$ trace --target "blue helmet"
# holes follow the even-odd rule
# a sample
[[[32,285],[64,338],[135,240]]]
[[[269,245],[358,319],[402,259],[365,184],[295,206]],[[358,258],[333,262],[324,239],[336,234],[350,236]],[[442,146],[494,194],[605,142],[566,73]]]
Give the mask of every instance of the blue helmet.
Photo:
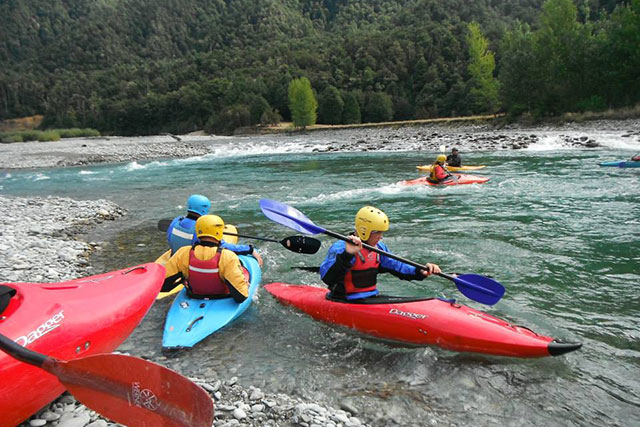
[[[187,211],[195,213],[199,215],[204,215],[208,214],[211,204],[208,198],[204,196],[195,194],[189,197],[187,203]]]

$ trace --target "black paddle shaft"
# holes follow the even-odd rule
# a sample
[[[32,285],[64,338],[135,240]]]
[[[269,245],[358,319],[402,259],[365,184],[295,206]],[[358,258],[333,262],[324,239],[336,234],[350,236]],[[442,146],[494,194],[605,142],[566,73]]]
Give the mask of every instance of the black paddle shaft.
[[[234,236],[246,238],[254,240],[266,241],[270,242],[281,243],[281,242],[275,239],[260,237],[253,236],[240,234],[228,232],[224,231],[223,234],[224,235]]]
[[[385,251],[369,245],[363,242],[363,247],[367,249],[377,253],[399,261],[412,266],[420,270],[427,270],[426,266]],[[351,239],[348,237],[332,231],[325,229],[324,233],[332,237],[337,238],[346,242],[351,242]],[[451,276],[444,273],[435,273],[438,275],[453,281],[454,277]]]
[[[41,367],[47,358],[47,356],[38,353],[21,346],[12,340],[0,334],[0,348],[13,357],[23,362],[36,366]]]

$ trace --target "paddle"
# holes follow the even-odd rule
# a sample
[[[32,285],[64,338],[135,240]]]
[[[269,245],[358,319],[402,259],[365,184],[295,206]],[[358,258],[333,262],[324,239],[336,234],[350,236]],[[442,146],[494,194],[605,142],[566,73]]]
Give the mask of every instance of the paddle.
[[[59,360],[24,348],[5,336],[0,335],[0,348],[16,359],[41,368],[53,375],[83,404],[113,421],[132,427],[162,426],[167,427],[210,427],[213,422],[213,401],[206,391],[188,379],[176,372],[162,366],[139,358],[118,354],[100,354],[67,361]]]
[[[261,199],[260,204],[261,209],[265,216],[273,221],[306,234],[318,234],[322,233],[344,241],[351,241],[348,237],[325,229],[316,225],[299,211],[285,204],[270,199]],[[506,289],[498,282],[487,277],[475,274],[466,274],[455,277],[444,273],[436,273],[440,276],[454,282],[461,293],[469,298],[487,305],[493,305],[501,299]],[[423,270],[425,266],[363,243],[363,247],[375,252]]]
[[[241,237],[256,240],[279,243],[287,249],[293,252],[308,254],[316,254],[321,245],[320,241],[316,239],[304,236],[289,236],[279,241],[275,239],[238,234],[229,232],[224,232],[225,235]],[[159,221],[157,226],[160,231],[166,231],[173,220],[165,219]]]

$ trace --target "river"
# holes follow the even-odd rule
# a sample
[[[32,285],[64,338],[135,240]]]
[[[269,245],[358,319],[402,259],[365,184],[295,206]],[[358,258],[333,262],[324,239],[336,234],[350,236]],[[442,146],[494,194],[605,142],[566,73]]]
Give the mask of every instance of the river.
[[[108,242],[92,259],[93,270],[100,272],[154,260],[166,247],[163,234],[156,229],[157,220],[182,214],[187,196],[195,192],[209,196],[214,212],[246,234],[280,239],[297,233],[265,218],[257,205],[261,198],[275,199],[295,207],[321,227],[346,234],[352,229],[355,212],[364,205],[374,205],[387,213],[392,226],[383,239],[393,252],[419,262],[437,262],[445,272],[476,273],[491,276],[507,287],[503,300],[490,308],[464,298],[450,281],[434,277],[421,282],[400,281],[390,276],[381,276],[380,288],[387,294],[447,297],[547,335],[585,343],[580,351],[556,358],[528,360],[455,353],[437,348],[410,348],[368,339],[347,330],[323,324],[280,304],[262,289],[246,314],[227,328],[167,362],[187,375],[206,376],[209,369],[270,392],[282,392],[338,407],[343,401],[358,409],[360,418],[375,425],[496,425],[631,426],[640,424],[640,169],[600,168],[598,162],[627,159],[640,150],[638,138],[624,138],[623,133],[591,130],[576,132],[533,131],[538,141],[521,150],[467,150],[460,144],[464,164],[488,166],[475,174],[490,177],[489,183],[448,187],[402,186],[399,181],[420,176],[415,166],[432,161],[439,151],[421,149],[415,135],[389,130],[390,138],[400,139],[400,148],[362,152],[357,149],[326,151],[335,141],[360,138],[351,131],[293,136],[217,137],[210,139],[211,154],[201,157],[51,169],[11,170],[0,177],[0,192],[10,195],[53,195],[84,199],[106,198],[129,210],[125,219],[100,225],[88,239]],[[262,283],[279,282],[321,284],[317,274],[295,268],[319,265],[332,239],[319,236],[323,243],[319,254],[301,255],[290,252],[277,243],[256,242],[265,261]],[[171,301],[161,300],[154,305],[144,321],[121,348],[134,354],[161,360],[162,324]],[[601,146],[587,149],[567,146],[566,136],[594,138]]]

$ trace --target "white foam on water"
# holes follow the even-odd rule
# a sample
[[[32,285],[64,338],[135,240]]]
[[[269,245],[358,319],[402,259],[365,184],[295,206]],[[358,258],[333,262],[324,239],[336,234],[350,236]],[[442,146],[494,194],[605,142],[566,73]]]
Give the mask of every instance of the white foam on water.
[[[90,175],[97,174],[97,172],[85,170],[82,170],[77,173],[80,175]]]
[[[50,177],[42,173],[38,173],[34,175],[32,175],[33,179],[31,180],[35,181],[48,180],[50,179]]]
[[[300,201],[313,204],[321,204],[328,201],[345,200],[345,199],[356,200],[369,200],[372,194],[389,195],[402,193],[409,187],[396,183],[379,187],[369,187],[346,190],[327,194],[320,194],[312,198],[305,198]]]
[[[564,142],[559,135],[541,135],[539,139],[536,143],[531,144],[524,150],[531,151],[553,151],[567,148]]]
[[[153,161],[149,163],[144,164],[140,164],[136,161],[133,161],[125,166],[124,169],[129,172],[134,171],[147,169],[151,169],[155,168],[168,166],[171,163],[169,162]]]
[[[137,161],[133,161],[125,166],[125,170],[130,171],[144,169],[144,166],[139,164]]]

